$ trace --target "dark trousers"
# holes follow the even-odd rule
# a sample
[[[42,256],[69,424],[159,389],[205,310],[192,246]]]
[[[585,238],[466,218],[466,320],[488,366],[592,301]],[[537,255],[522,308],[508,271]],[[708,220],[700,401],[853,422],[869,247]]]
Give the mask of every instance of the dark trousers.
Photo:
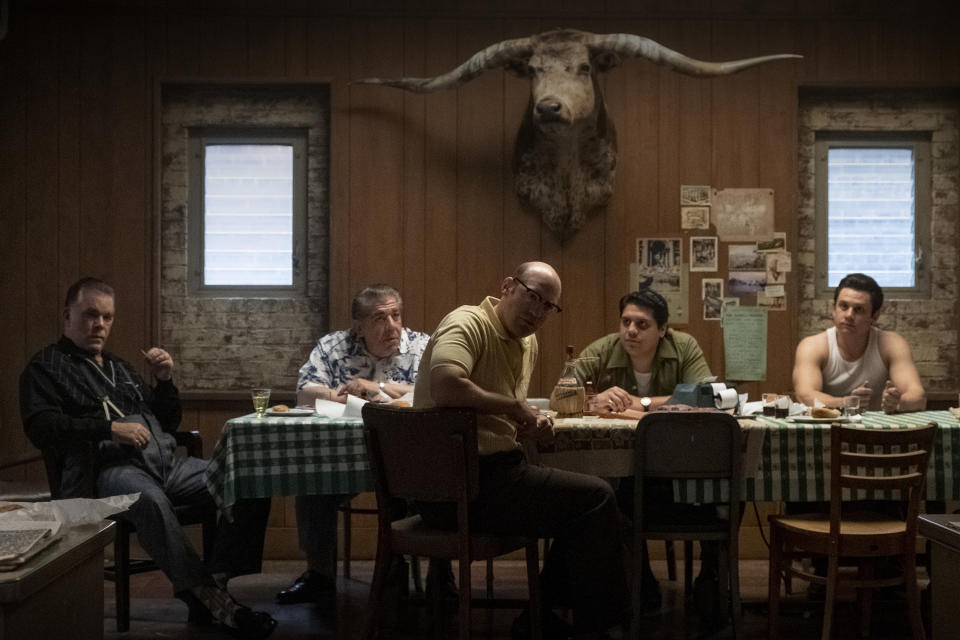
[[[222,573],[229,577],[259,572],[261,567],[265,528],[270,508],[270,499],[242,500],[232,507],[232,520],[220,519],[213,556],[202,561],[188,539],[177,518],[173,507],[181,505],[213,505],[213,500],[204,483],[208,461],[190,457],[183,459],[175,459],[161,484],[154,476],[134,465],[119,465],[102,470],[99,477],[99,493],[100,497],[140,493],[140,498],[121,516],[134,524],[141,546],[171,580],[175,594],[201,584],[212,584],[212,573]]]
[[[573,610],[575,628],[578,632],[601,631],[629,620],[629,598],[625,578],[620,519],[615,496],[609,484],[600,478],[556,469],[529,465],[520,451],[480,457],[480,497],[470,505],[471,528],[479,532],[553,539],[541,577],[545,605],[569,604]],[[455,506],[450,503],[420,503],[419,508],[426,522],[432,526],[451,530],[456,528]]]

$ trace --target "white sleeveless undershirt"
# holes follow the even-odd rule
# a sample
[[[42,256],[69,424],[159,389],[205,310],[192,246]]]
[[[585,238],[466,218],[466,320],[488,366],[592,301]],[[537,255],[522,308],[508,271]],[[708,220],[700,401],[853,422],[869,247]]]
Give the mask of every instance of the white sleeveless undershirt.
[[[652,377],[652,372],[642,373],[634,370],[634,375],[637,382],[637,395],[641,397],[648,396],[650,395],[650,385]]]
[[[864,381],[868,380],[872,393],[868,410],[880,410],[883,389],[889,375],[880,353],[879,347],[880,329],[876,327],[871,328],[866,349],[857,361],[848,361],[843,358],[838,347],[836,335],[836,327],[832,327],[827,330],[828,350],[828,359],[822,371],[823,391],[830,395],[838,397],[848,395]]]

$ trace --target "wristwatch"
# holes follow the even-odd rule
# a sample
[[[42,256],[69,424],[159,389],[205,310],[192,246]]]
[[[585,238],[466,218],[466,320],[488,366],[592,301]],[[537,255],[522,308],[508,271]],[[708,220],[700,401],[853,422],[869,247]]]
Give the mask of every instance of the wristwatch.
[[[385,383],[381,381],[379,384],[379,389],[380,393],[387,395],[385,391]]]
[[[640,399],[640,403],[644,412],[648,412],[650,409],[653,400],[649,397],[645,396]]]

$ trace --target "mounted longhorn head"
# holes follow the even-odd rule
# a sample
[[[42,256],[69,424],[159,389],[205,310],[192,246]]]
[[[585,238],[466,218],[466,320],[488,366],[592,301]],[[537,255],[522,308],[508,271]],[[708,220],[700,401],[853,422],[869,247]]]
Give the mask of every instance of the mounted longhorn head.
[[[692,59],[645,37],[629,34],[595,34],[573,30],[556,30],[524,38],[507,40],[488,46],[448,73],[428,78],[361,79],[359,83],[380,84],[420,93],[432,92],[456,87],[473,79],[486,70],[501,67],[531,78],[531,95],[526,114],[517,135],[514,157],[515,186],[521,203],[539,213],[549,228],[563,238],[582,227],[588,212],[604,207],[612,194],[617,160],[616,133],[612,122],[608,119],[598,76],[619,62],[619,55],[644,58],[691,76],[708,77],[729,74],[774,60],[803,57],[791,54],[781,54],[724,62],[708,62]]]

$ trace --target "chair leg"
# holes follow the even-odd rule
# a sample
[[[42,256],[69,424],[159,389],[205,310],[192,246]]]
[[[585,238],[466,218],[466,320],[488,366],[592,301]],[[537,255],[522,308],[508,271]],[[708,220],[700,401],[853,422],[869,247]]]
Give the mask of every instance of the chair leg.
[[[868,637],[871,622],[873,587],[860,587],[857,594],[860,606],[860,636],[864,638]],[[874,578],[875,574],[874,570],[875,566],[871,558],[861,560],[858,572],[858,578],[865,580],[870,580]]]
[[[828,557],[827,583],[824,610],[824,616],[821,636],[822,640],[829,640],[831,635],[832,621],[837,592],[839,564],[838,557],[835,549]]]
[[[668,577],[669,581],[676,581],[677,577],[676,566],[676,560],[674,544],[673,540],[665,540],[665,556],[667,565]]]
[[[459,564],[459,640],[469,640],[470,636],[471,610],[471,589],[470,562],[468,558],[460,557]],[[435,594],[439,594],[441,590],[435,588]],[[435,609],[435,613],[441,609]]]
[[[777,640],[777,627],[779,612],[781,569],[780,545],[777,534],[777,526],[771,522],[770,531],[770,540],[768,570],[768,640]]]
[[[116,626],[118,632],[125,632],[129,630],[130,618],[130,601],[129,578],[130,552],[129,528],[123,522],[118,520],[117,534],[114,541],[114,562],[115,584],[116,614]]]
[[[367,608],[368,614],[364,625],[363,638],[367,640],[373,640],[378,634],[380,623],[382,616],[383,593],[392,558],[391,554],[385,550],[385,540],[378,540],[374,571]]]
[[[494,569],[493,558],[488,558],[486,561],[486,598],[489,602],[493,600],[493,591]]]
[[[541,623],[542,615],[541,593],[539,571],[539,559],[538,555],[539,547],[539,542],[532,542],[526,546],[526,556],[527,578],[529,594],[530,628],[530,640],[542,640],[542,635]]]
[[[917,583],[916,570],[916,560],[914,552],[911,549],[904,557],[902,561],[903,565],[906,595],[907,597],[912,636],[912,640],[925,640],[925,634],[921,612],[919,587]]]
[[[410,561],[411,571],[415,592],[421,595],[424,591],[420,561],[420,558],[416,556],[410,556]]]
[[[349,501],[344,505],[343,512],[343,574],[345,578],[351,579],[351,560],[352,550],[351,546],[352,532],[352,511]]]
[[[727,553],[729,596],[731,611],[731,621],[733,633],[733,637],[736,638],[742,622],[742,607],[740,595],[739,568],[739,553],[737,541],[728,542]]]
[[[693,567],[693,540],[684,540],[684,594],[685,598],[689,599],[692,593],[693,579],[692,573]]]

